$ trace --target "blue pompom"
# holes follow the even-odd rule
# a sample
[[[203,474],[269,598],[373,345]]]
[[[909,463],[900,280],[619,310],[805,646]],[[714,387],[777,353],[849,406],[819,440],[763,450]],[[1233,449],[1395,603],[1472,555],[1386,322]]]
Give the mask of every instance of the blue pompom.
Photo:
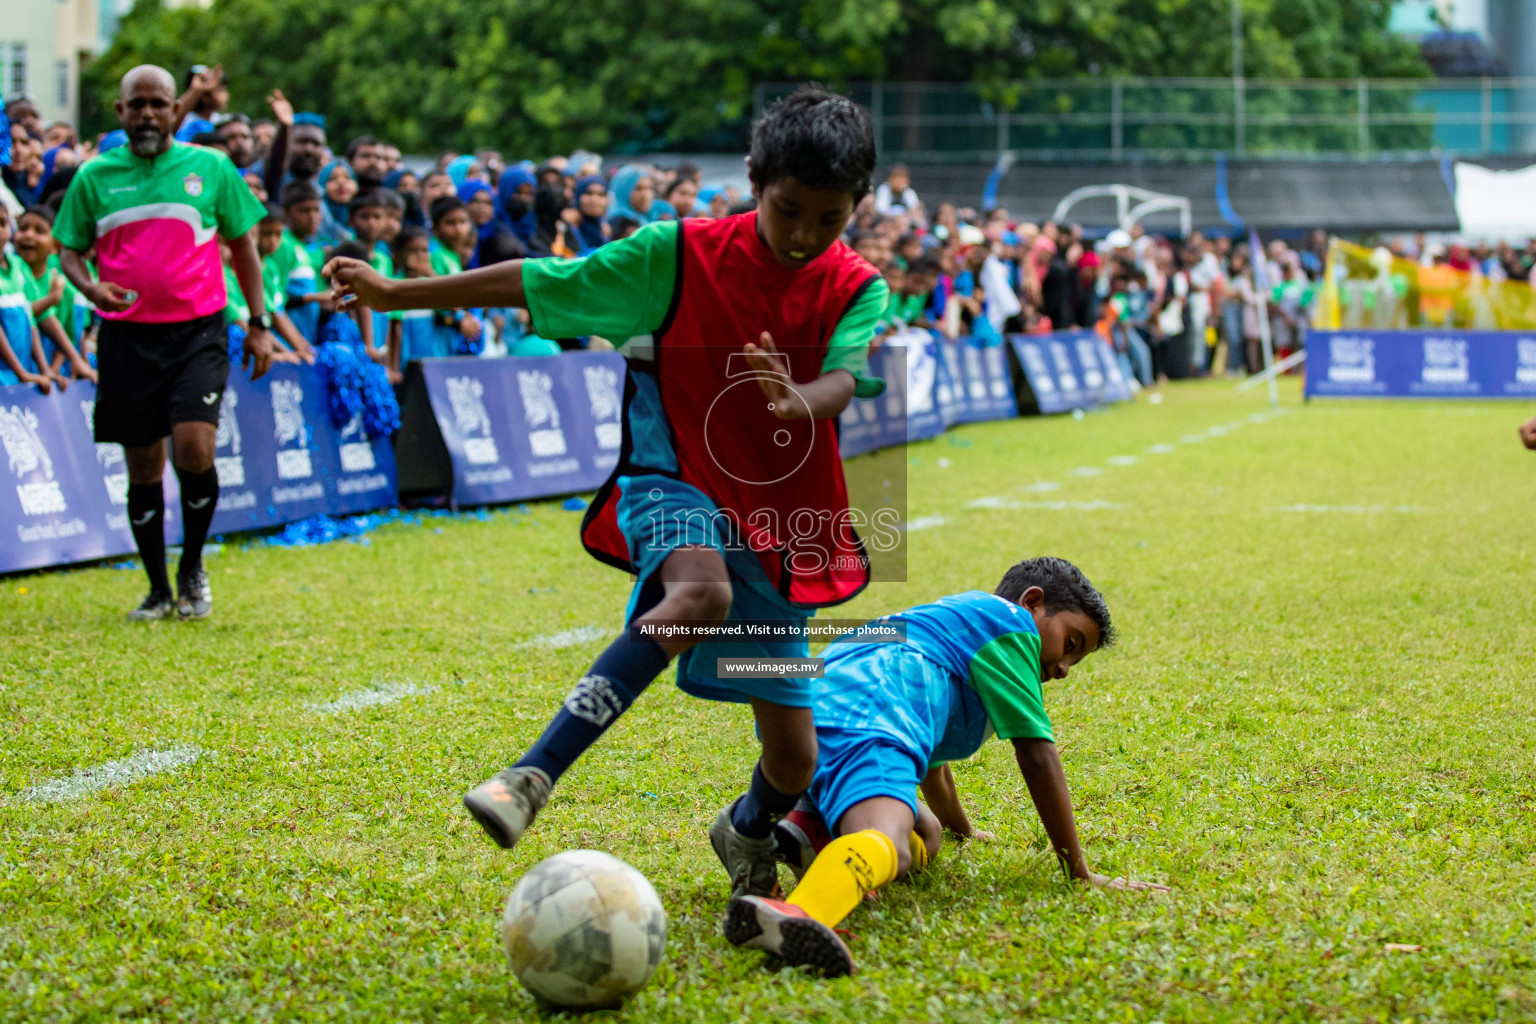
[[[231,364],[239,364],[243,359],[243,346],[246,336],[246,332],[236,324],[228,324],[227,331],[228,357]]]

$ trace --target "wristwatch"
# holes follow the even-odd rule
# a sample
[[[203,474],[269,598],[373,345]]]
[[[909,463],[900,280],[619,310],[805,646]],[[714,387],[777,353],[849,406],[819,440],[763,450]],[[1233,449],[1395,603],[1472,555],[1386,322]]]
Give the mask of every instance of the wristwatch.
[[[266,331],[271,331],[273,326],[273,318],[271,313],[267,312],[252,316],[248,322],[252,325]]]

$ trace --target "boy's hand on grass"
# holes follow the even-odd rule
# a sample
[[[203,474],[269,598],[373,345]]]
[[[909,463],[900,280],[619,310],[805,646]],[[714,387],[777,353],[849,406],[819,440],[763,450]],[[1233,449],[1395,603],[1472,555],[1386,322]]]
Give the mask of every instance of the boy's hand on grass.
[[[1091,872],[1087,880],[1089,884],[1097,888],[1119,891],[1138,891],[1167,892],[1171,891],[1170,887],[1163,884],[1140,881],[1124,877],[1111,877]]]

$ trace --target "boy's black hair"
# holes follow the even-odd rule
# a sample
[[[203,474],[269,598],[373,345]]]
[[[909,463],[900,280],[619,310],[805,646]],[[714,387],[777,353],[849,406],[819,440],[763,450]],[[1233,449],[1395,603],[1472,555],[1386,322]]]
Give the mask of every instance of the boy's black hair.
[[[403,212],[407,205],[405,199],[397,190],[386,187],[382,187],[374,190],[370,194],[376,199],[376,204],[385,208]]]
[[[310,201],[318,201],[322,198],[318,187],[307,181],[294,181],[284,186],[280,194],[280,204],[282,209],[286,210],[300,203]]]
[[[434,225],[449,214],[457,210],[467,209],[466,204],[456,196],[442,196],[432,202],[429,212],[430,220]]]
[[[1029,587],[1040,587],[1044,593],[1044,605],[1047,616],[1063,611],[1077,611],[1087,616],[1099,629],[1100,637],[1097,649],[1107,648],[1115,642],[1116,634],[1105,600],[1076,566],[1060,557],[1044,556],[1021,561],[1008,570],[995,591],[996,595],[1017,603]]]
[[[728,214],[733,216],[739,214],[752,212],[757,209],[757,201],[753,198],[749,196],[728,207]]]
[[[876,159],[876,148],[869,112],[851,100],[812,84],[775,103],[753,129],[748,172],[754,184],[763,187],[790,176],[811,188],[845,192],[857,201],[869,192]]]
[[[612,232],[612,240],[617,241],[632,235],[641,225],[634,219],[624,216],[612,217],[609,222]]]
[[[45,221],[50,227],[55,223],[56,211],[53,207],[41,204],[29,204],[23,210],[20,216],[33,215]]]
[[[339,243],[325,251],[325,258],[327,262],[336,257],[342,257],[356,259],[367,262],[371,259],[372,251],[366,244],[356,240],[347,240]]]
[[[222,146],[224,141],[221,135],[216,131],[207,131],[194,134],[189,141],[195,145],[216,148]]]
[[[355,196],[348,204],[348,216],[349,220],[361,210],[372,208],[389,208],[392,204],[386,200],[382,194],[383,189],[376,189]]]
[[[407,225],[402,227],[397,235],[391,248],[391,252],[397,271],[404,271],[404,251],[407,243],[416,239],[431,240],[431,234],[425,228],[418,225]]]
[[[275,203],[269,202],[263,204],[264,210],[264,216],[259,223],[265,223],[275,221],[281,222],[285,220],[285,207]]]

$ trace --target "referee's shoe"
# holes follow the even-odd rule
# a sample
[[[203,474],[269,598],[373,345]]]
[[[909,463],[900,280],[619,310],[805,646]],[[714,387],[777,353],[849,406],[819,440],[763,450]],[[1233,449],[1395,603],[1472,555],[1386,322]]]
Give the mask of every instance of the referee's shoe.
[[[211,586],[205,567],[199,566],[184,575],[178,575],[177,584],[178,593],[177,606],[177,614],[182,620],[206,618],[211,612],[212,606]]]

